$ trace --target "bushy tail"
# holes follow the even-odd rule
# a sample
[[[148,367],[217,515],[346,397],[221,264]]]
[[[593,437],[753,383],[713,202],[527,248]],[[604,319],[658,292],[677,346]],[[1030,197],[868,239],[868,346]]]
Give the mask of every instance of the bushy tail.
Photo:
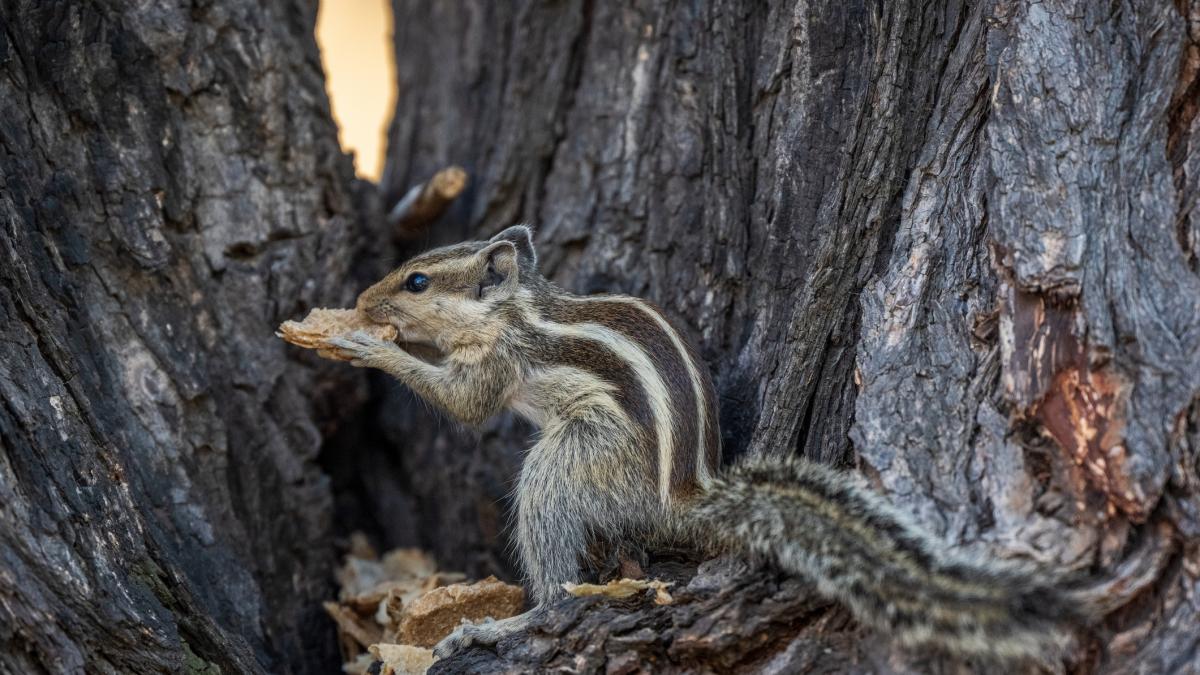
[[[1015,564],[960,555],[910,522],[903,514],[854,476],[796,458],[754,458],[733,468],[702,493],[684,518],[694,535],[717,547],[767,559],[785,571],[813,582],[820,593],[845,605],[859,621],[878,629],[906,646],[936,647],[956,655],[1049,662],[1059,658],[1070,642],[1070,625],[1079,615],[1052,577]]]

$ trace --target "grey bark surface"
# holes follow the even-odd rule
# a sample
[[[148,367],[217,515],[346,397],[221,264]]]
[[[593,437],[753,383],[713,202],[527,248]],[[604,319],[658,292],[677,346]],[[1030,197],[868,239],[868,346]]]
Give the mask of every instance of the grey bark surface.
[[[332,498],[328,479],[315,462],[324,436],[367,394],[365,377],[290,350],[271,334],[278,323],[316,305],[344,305],[353,299],[351,272],[361,243],[351,160],[340,152],[313,35],[315,1],[174,3],[3,1],[0,13],[0,673],[326,672],[339,667],[331,625],[318,604],[333,594]]]
[[[846,614],[814,594],[812,587],[736,560],[715,559],[694,570],[667,565],[649,568],[649,574],[678,582],[672,590],[673,604],[662,606],[653,603],[653,593],[621,601],[591,597],[555,605],[541,622],[526,633],[501,641],[494,650],[475,647],[454,658],[436,662],[429,673],[466,672],[478,673],[552,671],[633,673],[638,672],[686,673],[695,672],[797,672],[830,673],[845,672],[847,663],[877,669],[887,655],[879,643],[868,643]]]
[[[446,164],[462,164],[472,176],[467,191],[421,242],[398,252],[494,232],[518,220],[534,223],[544,271],[570,290],[625,292],[653,299],[694,332],[718,386],[725,453],[794,453],[853,467],[949,542],[1102,576],[1114,573],[1137,543],[1166,531],[1167,564],[1144,583],[1124,584],[1129,603],[1082,637],[1072,668],[1086,672],[1196,672],[1200,658],[1200,500],[1196,493],[1200,402],[1200,267],[1198,256],[1200,5],[1193,2],[894,2],[634,3],[394,0],[399,94],[382,193],[387,206]],[[392,455],[350,504],[390,502],[401,514],[376,529],[388,541],[423,544],[450,566],[473,572],[505,571],[505,502],[528,430],[504,417],[475,434],[438,420],[397,388],[377,383],[389,393],[378,411],[379,447],[357,446],[364,458],[386,447]],[[568,644],[595,646],[579,669],[624,671],[621,642],[661,624],[650,613],[625,622],[573,622]],[[550,646],[541,651],[502,646],[438,665],[443,670],[568,666],[571,648]],[[771,672],[763,655],[713,668]],[[907,656],[890,654],[887,668],[924,670]],[[845,651],[842,668],[881,670]],[[654,664],[687,669],[667,648]],[[780,668],[822,668],[813,656]],[[761,647],[782,655],[788,641]]]
[[[423,239],[392,252],[396,255],[532,221],[546,272],[571,290],[636,293],[660,303],[695,334],[719,388],[725,453],[797,453],[857,470],[950,542],[1117,578],[1111,594],[1128,600],[1082,638],[1071,668],[1081,672],[1196,672],[1200,658],[1200,377],[1200,5],[1194,0],[1135,2],[664,2],[395,0],[399,94],[382,191],[358,184],[337,145],[312,34],[315,2],[0,2],[0,672],[327,672],[336,667],[334,635],[318,604],[331,596],[336,535],[363,526],[385,545],[423,545],[447,568],[514,576],[505,541],[508,498],[530,428],[506,415],[475,431],[444,421],[395,383],[291,350],[271,335],[276,324],[315,306],[344,306],[388,264],[381,210],[450,163],[466,167],[472,183]],[[799,583],[757,569],[706,563],[699,572],[654,562],[649,573],[678,580],[675,605],[581,599],[560,604],[527,635],[439,663],[438,670],[954,672],[977,665],[897,652]],[[1133,563],[1147,547],[1166,560],[1147,574]]]

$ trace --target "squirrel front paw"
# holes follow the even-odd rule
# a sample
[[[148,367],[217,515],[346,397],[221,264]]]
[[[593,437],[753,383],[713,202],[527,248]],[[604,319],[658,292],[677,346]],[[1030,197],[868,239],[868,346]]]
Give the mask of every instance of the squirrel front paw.
[[[349,360],[351,365],[358,367],[379,367],[387,357],[395,350],[400,349],[393,343],[373,336],[363,331],[355,331],[347,335],[330,338],[325,342],[341,358]]]

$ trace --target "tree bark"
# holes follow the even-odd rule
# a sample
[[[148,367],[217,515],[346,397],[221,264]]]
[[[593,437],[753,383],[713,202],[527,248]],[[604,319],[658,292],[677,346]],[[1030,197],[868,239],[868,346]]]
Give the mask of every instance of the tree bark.
[[[951,542],[1105,576],[1150,538],[1166,564],[1117,595],[1128,603],[1082,640],[1076,667],[1095,672],[1192,672],[1200,655],[1200,502],[1196,491],[1200,430],[1200,133],[1200,4],[1180,2],[899,2],[629,3],[395,0],[399,94],[382,189],[387,206],[446,164],[462,164],[472,176],[466,194],[430,231],[426,245],[493,233],[517,220],[534,223],[544,271],[570,290],[626,292],[656,300],[695,332],[718,387],[725,453],[796,453],[862,470],[896,503]],[[484,429],[481,443],[463,430],[447,429],[392,387],[378,412],[379,445],[357,444],[361,459],[377,469],[348,507],[366,512],[388,502],[407,515],[376,526],[386,540],[427,545],[447,564],[478,573],[504,567],[504,514],[494,506],[512,484],[527,429],[505,418]],[[567,665],[569,650],[474,652],[439,669]],[[614,667],[620,643],[598,628],[579,627],[605,655],[587,667]],[[784,670],[816,663],[800,648]],[[653,663],[685,668],[667,649]],[[772,638],[771,653],[787,654],[790,642]],[[629,620],[629,631],[657,624]],[[847,656],[848,669],[871,669]]]
[[[322,84],[311,1],[167,3],[0,1],[0,672],[327,672],[335,666],[333,632],[318,603],[330,596],[335,534],[362,526],[387,545],[418,544],[435,551],[444,567],[514,576],[506,550],[507,497],[530,429],[506,415],[477,432],[446,423],[393,383],[289,349],[271,335],[275,325],[316,305],[344,306],[384,268],[382,208],[450,163],[465,166],[472,182],[424,238],[395,252],[492,233],[517,220],[535,223],[545,272],[575,292],[619,291],[655,299],[695,332],[719,389],[725,454],[797,453],[866,473],[888,497],[951,542],[1114,578],[1111,616],[1082,637],[1073,668],[1089,672],[1193,672],[1200,657],[1200,378],[1200,4],[1193,0],[1146,2],[664,2],[394,0],[400,93],[381,192],[354,182],[350,160],[339,151]],[[438,663],[439,670],[938,671],[964,666],[936,656],[900,654],[798,582],[758,570],[707,563],[697,572],[656,559],[649,572],[679,581],[676,605],[569,600],[526,635]]]
[[[351,160],[340,152],[313,35],[315,1],[172,3],[6,0],[0,4],[0,395],[0,673],[329,672],[338,664],[331,624],[319,607],[332,589],[331,493],[328,479],[314,462],[325,434],[368,393],[362,375],[300,354],[272,336],[275,325],[315,305],[346,305],[355,297],[354,265],[362,242]]]

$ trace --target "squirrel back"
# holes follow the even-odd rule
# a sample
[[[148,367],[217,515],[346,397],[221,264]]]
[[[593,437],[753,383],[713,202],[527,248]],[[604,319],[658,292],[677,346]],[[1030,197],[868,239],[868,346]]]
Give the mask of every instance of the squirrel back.
[[[536,294],[530,304],[531,332],[540,341],[528,358],[540,364],[565,364],[590,372],[615,388],[615,398],[640,430],[648,448],[657,450],[653,459],[659,498],[664,505],[685,497],[710,481],[720,465],[720,442],[715,395],[707,368],[698,358],[689,340],[651,303],[633,297],[614,295],[576,296],[559,291]]]

